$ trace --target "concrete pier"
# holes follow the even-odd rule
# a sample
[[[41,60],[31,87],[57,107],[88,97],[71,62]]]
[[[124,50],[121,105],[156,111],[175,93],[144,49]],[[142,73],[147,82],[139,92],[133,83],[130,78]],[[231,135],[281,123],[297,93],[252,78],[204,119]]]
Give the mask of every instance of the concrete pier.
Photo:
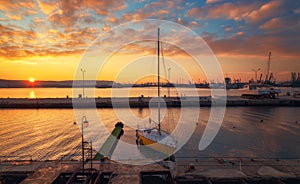
[[[72,98],[36,98],[32,99],[28,98],[0,98],[0,108],[129,108],[127,107],[136,108],[147,108],[151,102],[151,98],[147,97],[142,98],[134,97],[127,98],[122,98]],[[300,98],[296,98],[289,96],[285,96],[274,99],[247,99],[236,96],[228,96],[226,106],[300,106]],[[175,97],[167,98],[163,98],[167,106],[172,107],[181,107],[183,106],[188,107],[199,106],[199,105],[203,107],[207,106],[216,105],[213,97],[207,96],[203,96],[199,97],[185,97],[179,98]]]
[[[196,158],[193,160],[177,161],[176,164],[171,162],[166,162],[164,161],[146,165],[131,165],[123,164],[108,160],[104,161],[93,161],[93,167],[91,170],[89,161],[85,165],[85,174],[88,176],[93,174],[95,180],[101,176],[101,174],[108,174],[108,176],[105,183],[151,183],[151,181],[157,181],[160,179],[167,180],[163,177],[159,179],[159,175],[170,176],[172,181],[163,183],[205,183],[209,184],[216,183],[241,183],[245,184],[250,183],[278,183],[282,184],[295,183],[300,183],[300,159],[289,159],[285,160],[275,159],[245,158]],[[64,179],[69,180],[76,175],[80,175],[81,161],[60,161],[52,161],[42,162],[30,161],[33,163],[26,163],[28,167],[32,164],[36,165],[40,166],[34,169],[21,183],[51,183],[61,176],[69,175],[70,177]],[[18,165],[14,168],[14,172],[8,172],[5,167],[2,167],[1,176],[18,174],[16,170],[18,167],[21,172],[25,168]]]

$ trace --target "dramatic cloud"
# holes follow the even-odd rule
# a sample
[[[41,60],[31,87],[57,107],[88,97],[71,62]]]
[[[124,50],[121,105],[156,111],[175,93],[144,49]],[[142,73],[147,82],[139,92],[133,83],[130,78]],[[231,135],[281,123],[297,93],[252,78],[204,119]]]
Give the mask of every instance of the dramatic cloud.
[[[153,25],[145,25],[141,27],[135,27],[118,32],[113,28],[122,23],[146,19],[159,19],[171,21],[187,27],[203,38],[218,56],[227,56],[231,55],[245,57],[240,60],[246,60],[250,57],[260,56],[271,50],[278,55],[289,57],[291,61],[298,61],[300,57],[298,53],[300,49],[299,45],[300,15],[300,1],[271,0],[261,1],[227,1],[221,0],[191,1],[176,0],[172,1],[142,0],[131,1],[125,0],[118,1],[106,0],[38,0],[34,1],[28,0],[15,1],[11,0],[3,0],[0,4],[0,57],[4,60],[15,60],[33,57],[60,56],[78,56],[96,39],[106,34],[110,34],[107,38],[103,38],[99,44],[103,46],[103,50],[109,52],[111,48],[130,36],[130,40],[141,40],[149,38],[149,30],[153,29]],[[190,49],[196,53],[199,48],[193,44],[195,37],[185,35],[185,32],[179,32],[175,29],[170,29],[166,39],[185,38],[178,41],[178,45]],[[152,45],[144,43],[128,45],[119,53],[127,56],[131,54],[153,54],[155,50]],[[182,50],[167,45],[165,51],[165,56],[186,55]]]
[[[204,38],[208,44],[213,50],[217,55],[260,55],[264,54],[270,50],[271,50],[278,55],[287,56],[299,57],[298,51],[300,50],[300,45],[296,43],[299,42],[300,38],[294,38],[294,39],[287,37],[281,37],[274,35],[269,35],[251,36],[246,38],[242,36],[245,34],[243,32],[239,32],[234,36],[226,39],[214,40],[210,38]]]
[[[129,13],[127,13],[123,14],[122,19],[123,17],[123,21],[133,21],[147,19],[152,18],[161,19],[165,19],[165,18],[170,16],[171,11],[172,11],[176,10],[174,2],[170,1],[155,1],[148,4],[145,4],[145,6]]]
[[[260,8],[253,11],[248,15],[247,19],[251,22],[261,22],[261,21],[269,18],[273,16],[275,16],[285,11],[282,7],[284,6],[284,0],[275,0],[277,1],[272,1],[268,3],[262,5]]]
[[[59,2],[53,1],[45,1],[37,0],[38,4],[38,5],[40,9],[44,14],[48,15],[52,13],[56,10],[58,10]]]
[[[113,15],[109,16],[108,16],[106,20],[109,22],[114,23],[118,23],[119,19],[118,21],[118,18],[117,18]]]
[[[207,4],[219,2],[221,0],[206,0],[206,2]]]
[[[37,9],[35,5],[32,1],[28,0],[21,1],[17,3],[15,1],[11,0],[2,0],[0,4],[0,11],[3,12],[6,17],[12,20],[22,20],[22,17],[32,15],[37,13]]]
[[[227,19],[240,20],[248,16],[258,5],[258,3],[254,2],[246,4],[242,3],[244,2],[239,1],[239,2],[234,3],[228,2],[230,3],[218,4],[210,4],[204,7],[198,8],[195,7],[188,10],[186,14],[187,17],[194,17],[200,20],[207,19],[216,19],[220,18]],[[225,10],[231,10],[229,11],[223,11]]]
[[[111,29],[110,26],[106,25],[104,26],[103,26],[102,30],[105,32],[111,31],[109,30]]]
[[[273,18],[266,22],[262,25],[259,27],[262,29],[274,31],[280,31],[288,29],[299,29],[300,24],[300,20],[294,19],[293,20],[293,17],[286,16],[288,17],[277,17]]]
[[[232,19],[237,21],[240,20],[244,20],[250,23],[260,23],[270,18],[284,14],[286,14],[288,10],[298,8],[294,10],[295,13],[299,12],[299,8],[300,2],[295,2],[295,4],[282,0],[274,0],[266,3],[262,3],[258,1],[253,2],[249,1],[227,2],[222,4],[218,3],[210,4],[210,1],[208,1],[209,4],[200,8],[196,7],[189,9],[186,14],[187,17],[194,17],[200,20],[207,19],[220,19],[218,18],[227,19]],[[229,11],[223,11],[227,9]]]
[[[89,11],[89,10],[101,16],[106,16],[116,11],[120,11],[126,8],[127,4],[122,1],[116,1],[104,0],[100,1],[96,0],[82,1],[75,1],[67,0],[65,1],[60,1],[56,3],[52,2],[53,3],[40,3],[42,7],[49,6],[52,8],[44,8],[45,10],[42,9],[45,14],[52,13],[48,16],[48,20],[54,25],[57,25],[63,27],[67,27],[71,26],[78,25],[83,18],[83,12]],[[94,23],[93,19],[85,17],[84,22],[87,23]],[[109,20],[116,22],[117,19],[113,16]]]

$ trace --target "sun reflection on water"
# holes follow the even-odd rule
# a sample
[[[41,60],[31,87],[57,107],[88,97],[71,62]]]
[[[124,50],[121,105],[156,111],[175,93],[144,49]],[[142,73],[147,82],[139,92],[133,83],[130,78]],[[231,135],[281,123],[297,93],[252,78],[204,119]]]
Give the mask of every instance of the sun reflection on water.
[[[29,94],[29,98],[36,98],[36,97],[35,93],[32,89]]]

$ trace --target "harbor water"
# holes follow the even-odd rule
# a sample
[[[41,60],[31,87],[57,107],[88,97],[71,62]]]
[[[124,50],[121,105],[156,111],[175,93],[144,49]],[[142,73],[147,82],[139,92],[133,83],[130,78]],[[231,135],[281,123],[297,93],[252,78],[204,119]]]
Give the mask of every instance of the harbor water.
[[[82,94],[83,92],[81,88],[77,88],[72,91],[72,88],[0,88],[0,98],[61,98],[72,97],[77,98],[79,94]],[[85,96],[90,97],[104,97],[102,98],[111,97],[138,97],[142,95],[146,97],[153,97],[157,96],[157,88],[155,87],[147,88],[138,87],[134,88],[85,88]],[[170,88],[170,96],[176,97],[177,96],[194,96],[196,92],[200,96],[210,96],[211,92],[209,88]],[[226,90],[227,96],[240,96],[244,93],[250,93],[245,89],[232,89]],[[295,91],[299,91],[300,88],[281,87],[281,95],[286,95],[288,91],[291,95]],[[168,95],[168,88],[161,88],[161,96]]]
[[[299,158],[300,154],[300,120],[299,107],[227,107],[221,128],[212,143],[203,151],[198,151],[198,145],[205,127],[207,123],[210,112],[210,107],[202,107],[200,111],[198,122],[188,122],[189,117],[186,117],[187,125],[190,123],[195,123],[195,129],[188,141],[174,156],[178,159],[187,159],[195,157],[248,157],[271,158]],[[16,157],[14,159],[21,157],[29,157],[34,160],[53,160],[60,159],[65,155],[80,155],[81,138],[80,123],[76,122],[73,109],[1,109],[0,114],[0,156]],[[100,119],[91,118],[87,115],[90,125],[94,123],[102,123],[111,132],[115,124],[119,119],[115,113],[115,109],[96,109]],[[181,112],[181,108],[171,108],[166,110],[166,116],[163,120],[161,127],[168,131],[172,131]],[[123,122],[125,125],[124,134],[120,140],[130,144],[135,145],[135,129],[138,127],[132,127],[131,122]],[[117,146],[112,158],[116,160],[121,160],[135,157],[138,149],[134,150],[126,150],[126,148]],[[145,118],[151,113],[149,108],[140,109],[134,108],[130,110],[136,117]],[[105,141],[105,137],[100,136],[101,142]],[[191,108],[186,110],[192,112],[195,110]],[[124,111],[129,109],[118,109],[118,111]],[[87,114],[92,110],[86,109]]]

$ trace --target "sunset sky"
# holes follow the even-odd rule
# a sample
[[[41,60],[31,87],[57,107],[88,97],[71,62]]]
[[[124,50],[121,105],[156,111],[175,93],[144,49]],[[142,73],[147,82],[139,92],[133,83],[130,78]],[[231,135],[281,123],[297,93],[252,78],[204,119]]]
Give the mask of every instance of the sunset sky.
[[[261,72],[265,75],[268,58],[268,52],[272,50],[271,69],[278,81],[289,80],[291,72],[300,72],[300,1],[293,0],[236,1],[208,0],[186,1],[182,0],[166,1],[138,0],[128,1],[122,0],[118,1],[106,0],[80,0],[76,1],[66,0],[57,1],[53,0],[23,0],[19,1],[9,0],[2,0],[0,4],[0,79],[19,79],[26,80],[33,77],[37,80],[68,80],[73,79],[74,73],[83,54],[94,40],[110,32],[114,27],[124,23],[148,19],[156,19],[172,21],[187,27],[203,38],[218,59],[223,70],[224,75],[233,78],[241,78],[244,82],[254,77],[253,69],[261,68]],[[125,51],[130,45],[125,47],[114,57],[118,58],[111,62],[111,66],[107,66],[105,74],[99,79],[108,80],[117,80],[112,71],[116,67],[125,65],[135,53]],[[102,47],[102,52],[109,52],[105,45],[118,44],[117,37],[112,36],[110,40],[101,39]],[[185,58],[184,54],[176,54],[179,49],[170,50],[171,46],[166,48],[166,56],[177,55],[183,63],[191,59]],[[141,32],[147,29],[147,25],[137,28],[132,28],[136,37],[142,36]],[[148,47],[148,43],[144,44],[135,44],[133,48],[138,52],[145,52],[144,47]],[[193,80],[197,81],[205,77],[190,69]],[[118,79],[118,82],[128,82],[135,80],[126,74],[124,78]],[[173,69],[173,80],[179,80],[179,75],[178,77]],[[193,42],[186,42],[191,46],[193,46]],[[128,36],[123,31],[124,37]]]

